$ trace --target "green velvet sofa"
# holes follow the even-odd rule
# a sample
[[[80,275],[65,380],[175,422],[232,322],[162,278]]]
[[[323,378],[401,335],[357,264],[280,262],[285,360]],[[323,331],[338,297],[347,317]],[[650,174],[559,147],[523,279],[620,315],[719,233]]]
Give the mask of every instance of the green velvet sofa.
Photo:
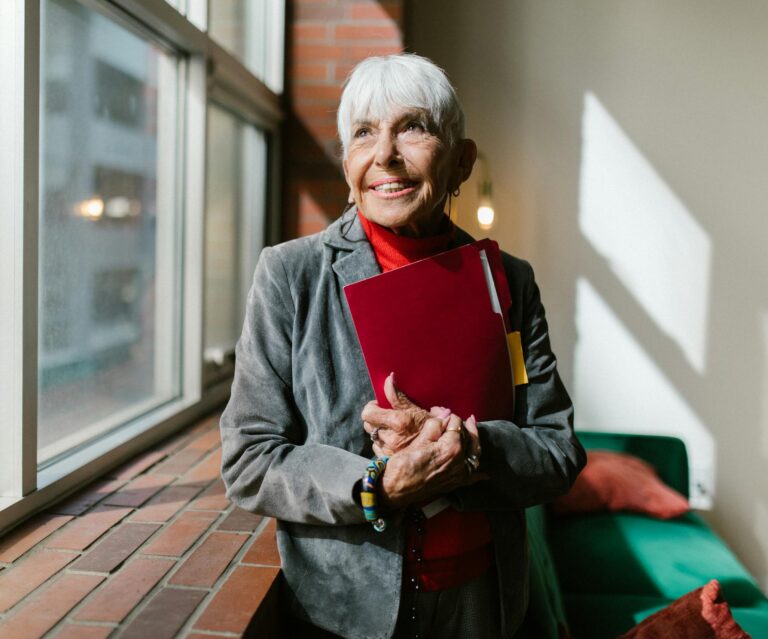
[[[613,639],[674,600],[714,579],[718,580],[735,619],[755,639],[768,639],[768,602],[755,581],[727,546],[694,511],[667,521],[629,513],[604,513],[583,515],[553,516],[542,506],[527,510],[531,558],[531,599],[528,618],[521,634],[525,637],[546,639],[564,636],[563,628],[567,627],[575,639]],[[585,448],[625,452],[645,460],[653,465],[664,482],[687,497],[689,484],[687,454],[682,440],[671,437],[578,432]]]

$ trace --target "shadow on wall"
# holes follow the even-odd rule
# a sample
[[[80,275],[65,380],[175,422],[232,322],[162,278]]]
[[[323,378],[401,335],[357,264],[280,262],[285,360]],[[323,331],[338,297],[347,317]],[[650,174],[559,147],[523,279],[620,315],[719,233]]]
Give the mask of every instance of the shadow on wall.
[[[328,87],[322,83],[313,87],[319,90],[319,96],[304,105],[295,95],[300,86],[300,79],[297,71],[296,46],[294,29],[289,27],[286,31],[285,42],[285,55],[286,119],[283,125],[282,166],[281,229],[281,239],[285,240],[321,231],[340,214],[346,200],[346,193],[341,165],[335,149],[334,133],[329,134],[330,129],[335,130],[336,104],[324,98]],[[304,2],[286,2],[286,24],[292,26],[298,21],[316,17],[303,14],[316,8]],[[341,191],[345,191],[340,200],[334,200]],[[308,128],[310,123],[315,126],[315,131]]]
[[[586,252],[594,279],[581,276],[576,281],[576,328],[578,336],[574,360],[574,396],[579,400],[580,422],[589,427],[616,428],[629,431],[679,435],[686,443],[690,455],[692,504],[709,509],[714,488],[714,441],[706,426],[664,371],[666,361],[674,361],[677,368],[684,368],[686,377],[700,377],[705,374],[706,336],[712,249],[710,239],[691,214],[595,96],[587,92],[584,100],[579,205],[579,227],[591,250]],[[633,335],[652,335],[645,348]]]
[[[401,16],[403,0],[358,0],[354,2],[319,2],[315,0],[292,0],[286,4],[287,19],[286,50],[286,105],[289,116],[284,126],[283,163],[284,186],[282,211],[283,229],[282,238],[287,239],[321,231],[341,214],[347,202],[349,191],[344,181],[336,124],[336,113],[344,79],[356,64],[368,56],[395,53],[402,50]]]
[[[344,179],[340,160],[335,159],[329,150],[323,147],[295,113],[290,113],[285,129],[285,140],[286,158],[284,169],[286,187],[283,194],[283,238],[303,236],[323,230],[329,223],[339,217],[345,207],[349,191]]]

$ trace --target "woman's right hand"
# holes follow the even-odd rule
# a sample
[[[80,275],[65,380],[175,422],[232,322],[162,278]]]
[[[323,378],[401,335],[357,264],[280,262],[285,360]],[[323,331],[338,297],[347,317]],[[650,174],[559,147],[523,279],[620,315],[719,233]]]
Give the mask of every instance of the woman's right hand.
[[[457,415],[451,415],[443,432],[437,439],[431,439],[429,432],[423,431],[406,447],[391,456],[381,479],[379,492],[382,503],[388,508],[397,509],[416,503],[426,501],[459,488],[489,478],[485,474],[472,471],[466,462],[467,455],[478,455],[480,451],[479,436],[474,416],[464,422]]]
[[[369,402],[362,412],[363,427],[374,443],[374,451],[378,456],[391,455],[409,446],[418,436],[426,431],[432,440],[438,440],[451,413],[449,409],[433,406],[429,412],[413,402],[407,395],[397,388],[394,379],[394,374],[390,373],[384,384],[384,393],[392,408],[383,408],[375,401]]]

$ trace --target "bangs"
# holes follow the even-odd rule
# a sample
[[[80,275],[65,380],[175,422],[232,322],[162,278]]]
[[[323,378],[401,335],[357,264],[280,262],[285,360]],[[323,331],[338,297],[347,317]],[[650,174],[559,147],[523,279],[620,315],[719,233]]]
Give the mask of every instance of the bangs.
[[[437,126],[442,119],[440,115],[443,110],[433,103],[435,96],[426,91],[424,86],[413,81],[398,69],[391,67],[381,67],[369,78],[369,82],[360,87],[352,104],[348,121],[352,123],[369,120],[380,120],[386,118],[396,110],[405,109],[417,109],[428,116],[430,125]]]
[[[344,154],[351,138],[351,125],[356,122],[381,120],[400,110],[416,109],[426,117],[425,124],[445,141],[450,146],[464,135],[464,122],[463,113],[453,88],[442,70],[426,58],[411,54],[402,54],[383,57],[368,58],[355,67],[345,84],[337,116],[337,126]]]

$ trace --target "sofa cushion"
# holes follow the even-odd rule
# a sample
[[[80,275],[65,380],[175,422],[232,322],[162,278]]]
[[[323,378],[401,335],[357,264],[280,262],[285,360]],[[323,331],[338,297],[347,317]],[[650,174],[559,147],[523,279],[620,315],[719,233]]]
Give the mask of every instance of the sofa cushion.
[[[768,638],[768,600],[758,602],[753,606],[748,608],[740,607],[731,607],[731,613],[734,619],[748,635],[755,639],[764,638]],[[632,615],[637,624],[665,607],[665,605],[656,605],[649,608],[638,607]],[[592,596],[594,599],[598,596]]]
[[[553,509],[556,514],[579,514],[604,511],[627,511],[638,512],[662,519],[667,519],[679,516],[690,509],[686,498],[676,491],[663,483],[650,464],[632,455],[604,450],[589,450],[587,454],[587,463],[569,492],[554,501]]]
[[[595,594],[582,595],[576,594],[564,594],[564,600],[570,628],[574,638],[582,639],[614,639],[653,614],[667,607],[672,602],[656,597],[625,595]],[[768,637],[768,601],[764,600],[749,608],[731,606],[731,612],[736,622],[753,638]]]
[[[678,639],[751,639],[734,619],[728,604],[723,598],[720,585],[715,579],[709,583],[679,598],[661,610],[651,615],[623,635],[618,639],[667,639],[671,637]]]
[[[748,607],[765,599],[753,579],[729,549],[697,515],[690,513],[673,520],[661,521],[632,513],[612,513],[558,519],[557,524],[549,527],[550,547],[556,563],[563,592],[571,594],[601,594],[642,596],[671,601],[715,579],[722,584],[724,596],[732,606]]]
[[[679,438],[666,436],[651,435],[587,432],[578,430],[577,434],[581,442],[586,449],[595,449],[608,450],[630,454],[644,460],[652,465],[664,483],[679,492],[685,497],[689,496],[688,462],[685,445]]]

